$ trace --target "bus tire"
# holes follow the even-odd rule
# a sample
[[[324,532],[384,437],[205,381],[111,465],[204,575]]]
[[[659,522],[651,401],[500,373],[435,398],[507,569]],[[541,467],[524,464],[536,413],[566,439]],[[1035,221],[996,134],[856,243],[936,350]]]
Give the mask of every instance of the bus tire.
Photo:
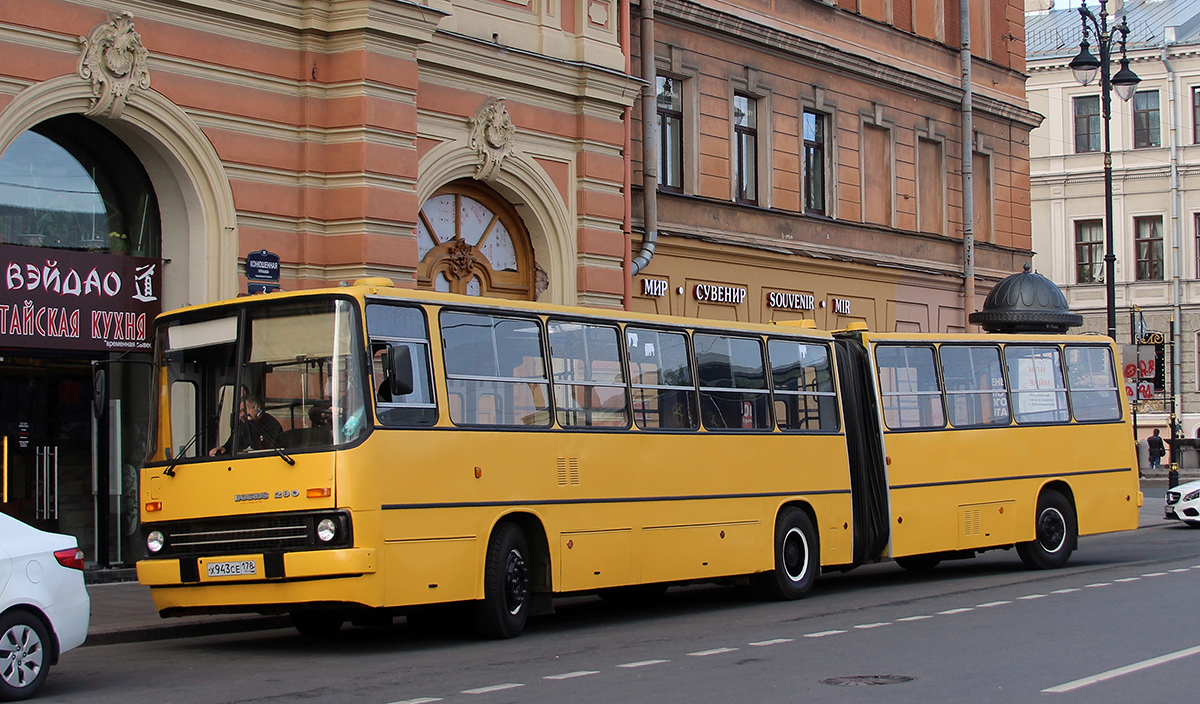
[[[798,508],[788,507],[781,512],[777,520],[774,541],[774,570],[754,575],[754,584],[757,592],[766,598],[779,601],[799,599],[809,592],[819,571],[819,552],[818,537],[807,514]]]
[[[907,571],[915,573],[926,573],[932,571],[941,561],[941,555],[937,553],[930,553],[898,557],[894,558],[895,562],[902,568]]]
[[[1074,510],[1071,504],[1059,491],[1047,490],[1041,494],[1038,500],[1035,522],[1035,540],[1017,544],[1017,552],[1023,563],[1030,569],[1054,569],[1063,566],[1068,560],[1076,545],[1077,535],[1077,522]]]
[[[511,638],[521,633],[527,621],[531,605],[529,552],[528,543],[521,528],[517,524],[505,521],[497,525],[490,538],[485,560],[484,579],[484,598],[474,603],[475,622],[482,636],[493,639]]]
[[[290,615],[293,625],[302,636],[309,638],[318,638],[331,637],[337,634],[343,626],[345,619],[344,615],[338,612],[329,610],[310,610],[306,611],[291,611]]]

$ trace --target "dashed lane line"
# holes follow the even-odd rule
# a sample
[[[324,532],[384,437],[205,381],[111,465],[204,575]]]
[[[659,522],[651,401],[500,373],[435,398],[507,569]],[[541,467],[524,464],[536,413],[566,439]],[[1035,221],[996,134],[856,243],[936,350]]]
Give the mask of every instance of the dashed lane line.
[[[903,617],[895,620],[902,622],[909,622],[930,619],[935,617],[932,615],[915,615],[913,616]]]
[[[576,671],[553,675],[545,676],[541,679],[550,680],[565,680],[592,675],[600,673],[600,671],[593,671],[585,670],[583,671]]]
[[[938,615],[951,615],[973,611],[975,607],[961,607],[937,612]]]
[[[1097,588],[1109,586],[1111,585],[1111,582],[1103,582],[1099,583],[1094,583],[1085,585],[1085,588]]]
[[[421,697],[390,703],[391,704],[433,704],[431,703],[442,701],[442,698],[432,697]]]
[[[1032,594],[1018,597],[1019,600],[1031,600],[1043,598],[1047,596],[1046,594]]]
[[[1054,594],[1064,594],[1082,591],[1082,588],[1062,588],[1064,589],[1055,590],[1050,593]]]
[[[989,608],[997,606],[1010,604],[1013,603],[1011,600],[999,600],[995,601],[978,604],[976,608]]]
[[[1170,569],[1169,572],[1172,573],[1180,573],[1184,572],[1189,571],[1190,568],[1178,568],[1174,569]]]
[[[478,695],[522,687],[525,685],[521,683],[505,683],[501,684],[493,685],[460,691],[463,694]]]
[[[1127,577],[1125,578],[1118,578],[1113,581],[1121,583],[1126,583],[1130,582],[1139,581],[1142,577]]]
[[[761,647],[782,644],[792,642],[795,640],[791,638],[777,638],[773,639],[748,643],[749,646]]]
[[[891,622],[876,622],[874,623],[859,624],[854,626],[855,629],[873,629],[891,625]]]
[[[828,630],[825,631],[810,633],[804,635],[805,638],[819,638],[833,635],[842,634],[846,633],[846,630]]]
[[[688,653],[689,656],[698,657],[703,657],[737,651],[739,648],[722,647],[707,650]]]
[[[1167,575],[1167,572],[1154,572],[1150,573],[1147,573],[1140,576],[1144,577],[1148,578],[1153,577],[1163,576]]]
[[[617,667],[630,669],[643,667],[666,663],[671,661],[663,659],[654,659],[650,660],[647,660],[621,664],[617,665]]]

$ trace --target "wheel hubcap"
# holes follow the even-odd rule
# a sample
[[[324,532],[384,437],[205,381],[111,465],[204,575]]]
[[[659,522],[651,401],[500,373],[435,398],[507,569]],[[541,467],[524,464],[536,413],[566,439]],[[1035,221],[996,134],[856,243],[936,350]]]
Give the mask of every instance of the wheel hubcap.
[[[34,681],[42,669],[44,653],[40,639],[35,631],[27,626],[19,624],[12,627],[0,638],[0,678],[12,688],[24,688]]]
[[[510,614],[517,615],[525,603],[528,591],[528,583],[527,566],[520,552],[512,549],[508,555],[506,566],[505,585],[505,597],[506,607]]]
[[[1059,510],[1053,508],[1046,508],[1039,517],[1037,530],[1039,542],[1044,550],[1049,553],[1055,553],[1064,547],[1067,533],[1065,519]]]
[[[809,554],[806,537],[799,529],[793,528],[785,536],[782,547],[782,557],[783,565],[789,579],[794,582],[799,582],[807,573]]]

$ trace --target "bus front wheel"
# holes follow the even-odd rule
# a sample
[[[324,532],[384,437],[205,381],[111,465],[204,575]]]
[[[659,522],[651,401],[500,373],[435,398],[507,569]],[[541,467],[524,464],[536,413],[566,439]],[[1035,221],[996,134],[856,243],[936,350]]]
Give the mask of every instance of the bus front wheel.
[[[1059,491],[1047,490],[1039,497],[1035,522],[1035,540],[1017,544],[1017,552],[1023,563],[1031,569],[1052,569],[1060,567],[1066,563],[1076,546],[1077,532],[1077,524],[1074,510],[1070,502]]]
[[[819,560],[818,538],[808,514],[799,509],[790,506],[782,512],[777,520],[774,544],[775,566],[773,570],[755,575],[754,579],[756,590],[764,597],[775,600],[793,600],[803,597],[811,588],[820,569]]]
[[[476,602],[474,608],[477,627],[483,636],[495,639],[511,638],[521,633],[526,623],[530,607],[530,566],[528,562],[530,555],[527,541],[521,528],[511,521],[498,524],[489,541],[484,572],[484,598]]]

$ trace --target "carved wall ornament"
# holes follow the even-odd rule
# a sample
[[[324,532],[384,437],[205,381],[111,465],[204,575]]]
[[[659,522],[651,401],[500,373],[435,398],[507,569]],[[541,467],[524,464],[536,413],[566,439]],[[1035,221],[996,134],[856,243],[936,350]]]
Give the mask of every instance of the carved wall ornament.
[[[489,98],[476,115],[470,119],[471,124],[470,145],[479,155],[479,165],[474,175],[475,180],[491,181],[500,169],[504,160],[514,151],[515,135],[516,130],[502,98]]]
[[[135,88],[146,90],[150,88],[150,75],[146,64],[148,52],[142,44],[140,35],[133,28],[133,15],[127,11],[113,11],[108,16],[108,21],[93,28],[86,38],[80,36],[79,41],[82,48],[77,70],[79,77],[92,83],[93,98],[87,115],[105,115],[115,119],[120,117],[126,101]]]
[[[448,256],[450,263],[450,274],[459,280],[468,278],[478,263],[475,253],[475,248],[462,239],[456,239],[454,243],[449,249]]]

